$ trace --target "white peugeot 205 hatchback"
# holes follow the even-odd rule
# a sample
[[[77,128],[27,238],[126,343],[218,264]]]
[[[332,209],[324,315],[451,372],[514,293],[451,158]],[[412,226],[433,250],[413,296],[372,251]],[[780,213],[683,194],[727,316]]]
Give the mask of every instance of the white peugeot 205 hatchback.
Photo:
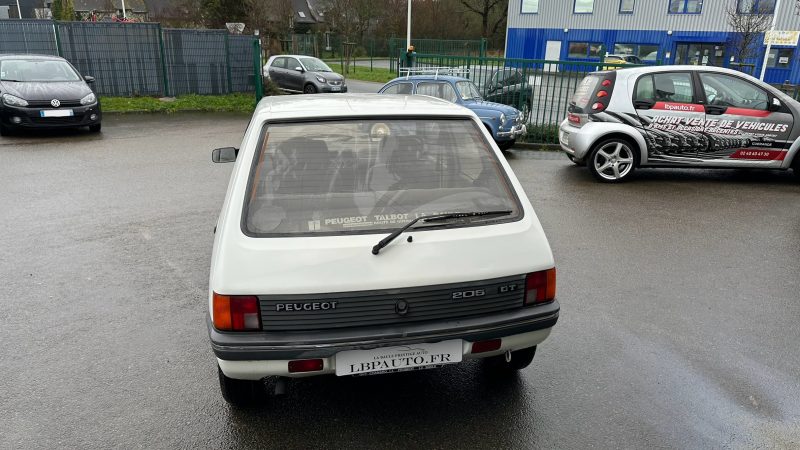
[[[264,377],[295,377],[328,374],[346,376],[432,368],[476,358],[489,358],[493,367],[515,371],[531,364],[537,345],[546,339],[558,319],[559,306],[555,299],[555,267],[549,244],[527,197],[493,140],[474,112],[448,102],[425,96],[325,95],[295,97],[270,97],[260,101],[239,149],[227,148],[213,150],[214,162],[235,162],[217,227],[210,270],[208,331],[219,368],[219,381],[224,399],[235,405],[251,402],[264,392]]]
[[[668,167],[792,169],[797,176],[800,172],[800,104],[777,89],[748,75],[729,69],[704,66],[654,66],[591,73],[583,79],[570,102],[567,117],[560,125],[559,139],[561,148],[575,164],[587,165],[591,173],[601,182],[618,182],[630,179],[637,167]]]

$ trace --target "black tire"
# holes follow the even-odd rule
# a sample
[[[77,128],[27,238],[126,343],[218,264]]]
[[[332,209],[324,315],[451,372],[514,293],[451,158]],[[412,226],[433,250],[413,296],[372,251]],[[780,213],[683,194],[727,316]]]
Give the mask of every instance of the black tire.
[[[524,119],[524,121],[527,125],[530,115],[531,111],[531,105],[530,101],[526,101],[522,106],[521,114]]]
[[[586,162],[582,160],[580,160],[576,158],[572,155],[567,154],[568,159],[573,163],[578,166],[586,166]]]
[[[501,151],[505,151],[509,149],[514,145],[516,141],[515,140],[511,140],[509,141],[497,142],[498,147]]]
[[[89,131],[93,133],[97,133],[101,131],[102,127],[101,123],[97,123],[89,126]]]
[[[317,93],[317,91],[316,87],[312,84],[308,83],[310,84],[306,84],[304,87],[303,93],[306,94],[313,94]]]
[[[245,407],[252,406],[265,398],[265,391],[263,382],[260,380],[243,380],[233,379],[226,376],[218,366],[218,374],[221,393],[224,399],[233,406],[238,407]]]
[[[11,134],[11,130],[7,127],[1,124],[0,125],[0,136],[8,136]]]
[[[506,355],[503,354],[487,358],[486,362],[494,369],[505,372],[518,371],[527,368],[533,361],[537,346],[512,351],[510,361],[506,361]]]
[[[632,176],[638,163],[638,148],[629,140],[615,137],[601,141],[595,145],[586,160],[586,164],[589,170],[597,180],[606,183],[619,183],[629,180]]]

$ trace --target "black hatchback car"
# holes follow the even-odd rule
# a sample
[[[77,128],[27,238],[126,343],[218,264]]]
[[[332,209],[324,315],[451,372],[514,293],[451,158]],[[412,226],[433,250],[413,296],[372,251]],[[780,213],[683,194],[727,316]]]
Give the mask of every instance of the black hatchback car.
[[[5,135],[14,128],[51,128],[88,126],[90,131],[98,133],[101,129],[101,112],[99,100],[88,85],[94,82],[94,78],[89,76],[82,77],[74,67],[63,58],[52,56],[20,54],[16,55],[6,54],[0,56],[0,135]]]

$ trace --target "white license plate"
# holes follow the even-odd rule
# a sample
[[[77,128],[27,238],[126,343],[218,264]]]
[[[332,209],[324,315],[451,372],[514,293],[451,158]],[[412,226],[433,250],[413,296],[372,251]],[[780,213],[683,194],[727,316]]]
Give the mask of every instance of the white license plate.
[[[331,86],[331,91],[334,92],[341,91],[341,87],[339,86]]]
[[[69,117],[73,116],[73,110],[41,110],[40,113],[40,117]]]
[[[336,375],[341,376],[404,371],[435,367],[447,364],[462,362],[463,340],[451,340],[437,343],[414,344],[405,346],[386,347],[369,350],[358,350],[344,351],[336,354]]]

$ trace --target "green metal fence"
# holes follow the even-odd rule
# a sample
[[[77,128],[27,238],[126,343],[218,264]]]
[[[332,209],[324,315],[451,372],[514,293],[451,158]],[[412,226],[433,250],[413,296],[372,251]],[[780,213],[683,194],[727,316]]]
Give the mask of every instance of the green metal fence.
[[[467,40],[422,39],[412,39],[411,42],[418,54],[459,56],[468,57],[486,57],[487,39]],[[398,61],[406,51],[406,39],[393,37],[388,40],[388,52],[390,59],[390,70],[394,71],[397,70]]]
[[[0,20],[0,53],[41,53],[62,56],[78,68],[81,73],[95,77],[93,88],[98,94],[114,96],[204,94],[225,94],[235,92],[254,92],[261,88],[260,69],[254,69],[253,56],[261,55],[257,37],[250,35],[231,35],[225,30],[162,29],[157,23],[67,22],[44,20],[27,21]]]
[[[471,79],[475,83],[485,100],[512,105],[527,115],[528,133],[523,141],[541,143],[558,143],[558,124],[566,117],[568,103],[581,80],[590,72],[635,66],[594,62],[580,62],[458,56],[446,55],[417,54],[415,68],[457,68],[452,73]]]

